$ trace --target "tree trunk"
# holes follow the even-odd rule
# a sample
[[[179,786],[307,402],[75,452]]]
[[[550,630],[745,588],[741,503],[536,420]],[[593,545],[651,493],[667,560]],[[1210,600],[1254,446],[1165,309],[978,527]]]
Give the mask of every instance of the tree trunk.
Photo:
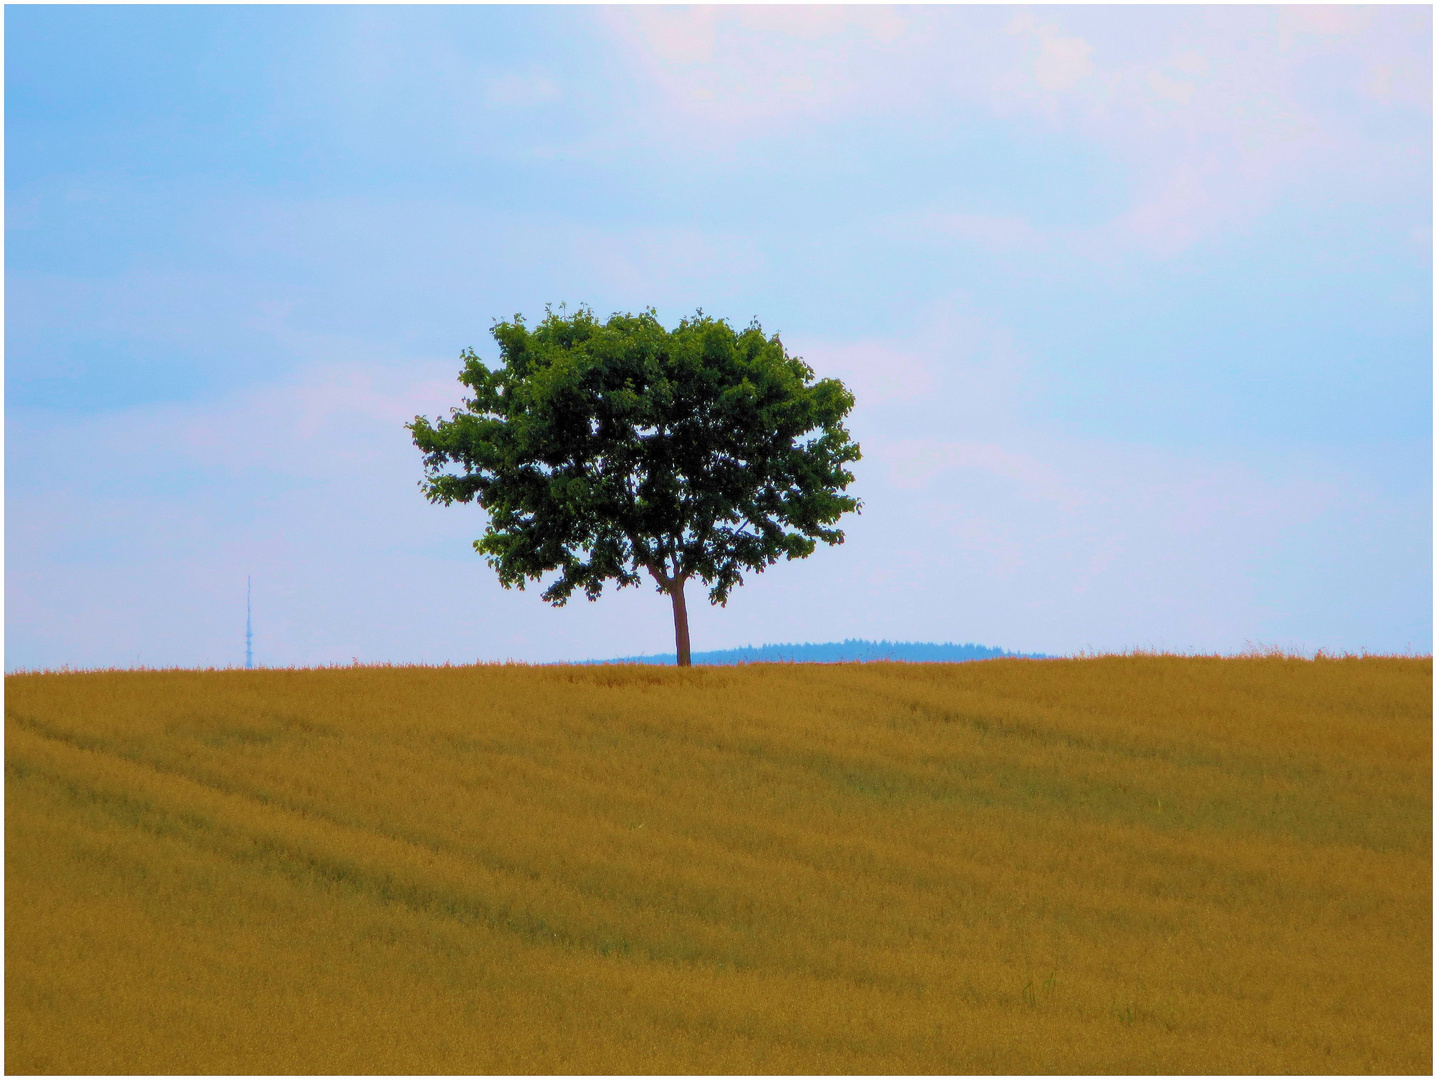
[[[676,574],[668,591],[672,598],[675,628],[677,665],[681,667],[691,666],[690,642],[686,606],[684,596],[685,577]]]

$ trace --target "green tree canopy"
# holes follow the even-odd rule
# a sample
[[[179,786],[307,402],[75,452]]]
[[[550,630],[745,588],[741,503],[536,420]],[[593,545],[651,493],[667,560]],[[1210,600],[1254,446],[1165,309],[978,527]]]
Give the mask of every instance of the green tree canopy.
[[[808,557],[819,542],[841,544],[845,535],[834,523],[861,504],[843,493],[855,477],[844,467],[861,456],[842,422],[855,401],[837,379],[815,380],[814,371],[755,323],[740,331],[699,311],[670,332],[653,313],[613,315],[606,323],[584,307],[573,314],[552,311],[531,331],[520,316],[492,327],[501,360],[493,370],[468,348],[459,380],[472,394],[447,420],[418,417],[407,427],[424,458],[422,489],[431,503],[478,502],[489,515],[488,528],[475,544],[508,588],[558,572],[541,596],[559,606],[578,589],[597,600],[607,580],[633,586],[646,570],[673,602],[678,663],[690,660],[684,584],[695,576],[708,586],[711,601],[723,605],[746,571],[759,572],[779,559]]]

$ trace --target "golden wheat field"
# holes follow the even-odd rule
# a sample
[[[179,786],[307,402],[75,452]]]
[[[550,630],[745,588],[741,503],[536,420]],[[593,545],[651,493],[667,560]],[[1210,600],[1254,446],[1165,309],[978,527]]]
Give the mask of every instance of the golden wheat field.
[[[5,1069],[9,1072],[864,1072],[1432,1072],[1432,671],[1431,660],[1115,657],[1078,660],[674,669],[643,667],[489,667],[31,674],[6,677]]]

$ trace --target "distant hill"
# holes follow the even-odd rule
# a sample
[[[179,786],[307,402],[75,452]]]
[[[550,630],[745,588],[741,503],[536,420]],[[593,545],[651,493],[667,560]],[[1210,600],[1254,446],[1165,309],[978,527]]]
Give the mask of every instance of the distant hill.
[[[727,665],[786,662],[825,663],[888,661],[919,662],[952,662],[1002,658],[1047,658],[1040,654],[1013,653],[999,648],[973,644],[873,641],[849,638],[841,642],[789,644],[774,644],[692,653],[692,662],[697,665]],[[641,664],[672,665],[676,663],[676,653],[622,657],[606,660],[581,661],[587,664]]]

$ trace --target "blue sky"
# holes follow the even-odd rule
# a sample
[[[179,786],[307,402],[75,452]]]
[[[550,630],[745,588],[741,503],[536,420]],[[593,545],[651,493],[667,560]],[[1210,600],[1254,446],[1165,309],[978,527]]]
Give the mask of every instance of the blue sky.
[[[604,313],[655,306],[669,324],[696,309],[763,326],[859,397],[850,426],[864,447],[847,544],[750,578],[724,610],[691,603],[695,649],[847,637],[969,641],[1050,653],[1129,649],[1432,650],[1432,33],[1430,8],[1109,8],[11,7],[6,9],[5,667],[242,663],[245,575],[254,575],[256,660],[266,664],[577,659],[672,649],[667,601],[645,588],[551,610],[534,593],[505,593],[469,544],[484,528],[480,510],[426,505],[405,421],[459,404],[458,353],[470,344],[492,359],[491,321],[566,301]]]

